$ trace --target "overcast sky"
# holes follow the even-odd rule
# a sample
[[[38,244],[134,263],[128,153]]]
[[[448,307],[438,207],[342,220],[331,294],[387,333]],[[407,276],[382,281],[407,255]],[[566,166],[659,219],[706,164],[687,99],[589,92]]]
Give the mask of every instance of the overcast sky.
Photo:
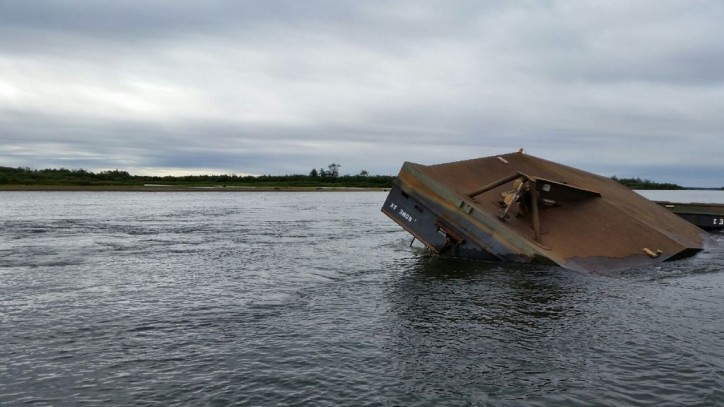
[[[724,1],[609,0],[594,1],[415,1],[269,0],[252,1],[170,0],[0,0],[0,166],[41,168],[123,169],[135,174],[235,173],[240,174],[302,174],[335,162],[342,164],[341,173],[396,174],[403,161],[431,164],[498,154],[525,148],[527,153],[607,176],[636,176],[690,186],[724,187]]]

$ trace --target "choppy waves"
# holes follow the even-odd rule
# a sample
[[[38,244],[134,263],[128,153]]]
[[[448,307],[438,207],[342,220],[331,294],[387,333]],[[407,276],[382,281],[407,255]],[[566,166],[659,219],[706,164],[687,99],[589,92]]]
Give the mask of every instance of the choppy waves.
[[[724,324],[719,316],[724,306],[724,241],[716,235],[714,246],[697,257],[644,270],[633,270],[613,276],[583,275],[560,269],[496,264],[436,258],[408,247],[409,237],[378,212],[384,194],[366,193],[157,193],[4,193],[0,227],[0,403],[54,405],[101,404],[187,405],[192,404],[291,405],[711,405],[724,404]]]

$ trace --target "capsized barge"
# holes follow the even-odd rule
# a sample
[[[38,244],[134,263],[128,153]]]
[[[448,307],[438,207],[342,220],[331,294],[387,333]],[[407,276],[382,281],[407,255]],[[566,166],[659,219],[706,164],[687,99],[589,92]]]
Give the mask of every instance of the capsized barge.
[[[381,210],[436,254],[484,260],[552,264],[579,271],[594,272],[641,266],[690,256],[702,250],[707,238],[707,233],[664,208],[608,178],[518,152],[509,154],[429,166],[405,162]]]

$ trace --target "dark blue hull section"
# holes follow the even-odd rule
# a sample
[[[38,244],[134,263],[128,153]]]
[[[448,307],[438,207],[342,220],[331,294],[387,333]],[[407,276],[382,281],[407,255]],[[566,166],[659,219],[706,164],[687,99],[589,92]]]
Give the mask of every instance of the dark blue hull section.
[[[485,260],[499,260],[499,258],[470,241],[457,229],[444,220],[439,214],[443,210],[434,203],[421,197],[413,196],[402,191],[398,185],[394,185],[385,201],[382,211],[435,253],[440,255]]]

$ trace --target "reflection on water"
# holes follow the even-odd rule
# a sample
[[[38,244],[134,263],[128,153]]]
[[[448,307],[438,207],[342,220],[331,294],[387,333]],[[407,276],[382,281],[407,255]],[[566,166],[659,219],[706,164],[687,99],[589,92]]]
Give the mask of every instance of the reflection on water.
[[[407,405],[716,405],[724,403],[724,324],[720,314],[724,306],[724,243],[721,235],[714,236],[712,247],[693,258],[605,276],[581,274],[560,268],[437,258],[409,247],[409,236],[378,211],[385,193],[201,193],[7,193],[0,199],[0,404],[71,405],[75,404]]]
[[[542,394],[565,390],[564,382],[572,379],[563,371],[556,370],[555,364],[566,366],[580,355],[571,355],[570,346],[560,344],[561,335],[570,336],[577,325],[585,323],[584,311],[576,301],[580,287],[572,286],[567,272],[558,268],[539,268],[460,260],[452,260],[421,256],[411,270],[398,280],[389,297],[395,317],[392,321],[391,356],[404,378],[408,377],[410,387],[421,381],[437,383],[430,393],[423,393],[417,401],[433,399],[441,402],[449,398],[461,399],[474,403],[499,398],[524,400]]]
[[[692,316],[682,307],[672,307],[671,302],[681,302],[682,292],[649,284],[654,275],[643,278],[641,274],[623,275],[615,279],[577,274],[555,267],[518,266],[420,256],[411,268],[403,273],[388,295],[395,316],[390,325],[390,357],[408,389],[417,395],[408,401],[459,399],[474,404],[495,400],[524,401],[526,405],[556,405],[561,402],[578,405],[665,404],[689,403],[704,400],[722,400],[721,373],[712,372],[709,357],[714,353],[721,364],[720,338],[703,326],[669,329]],[[710,291],[709,296],[712,317],[723,301]],[[701,340],[693,341],[684,333],[702,332]],[[692,378],[692,371],[709,372],[700,377]],[[722,324],[706,317],[720,331]],[[422,382],[437,384],[432,387],[418,387]],[[659,268],[650,273],[676,272]],[[685,386],[689,394],[680,393]]]

